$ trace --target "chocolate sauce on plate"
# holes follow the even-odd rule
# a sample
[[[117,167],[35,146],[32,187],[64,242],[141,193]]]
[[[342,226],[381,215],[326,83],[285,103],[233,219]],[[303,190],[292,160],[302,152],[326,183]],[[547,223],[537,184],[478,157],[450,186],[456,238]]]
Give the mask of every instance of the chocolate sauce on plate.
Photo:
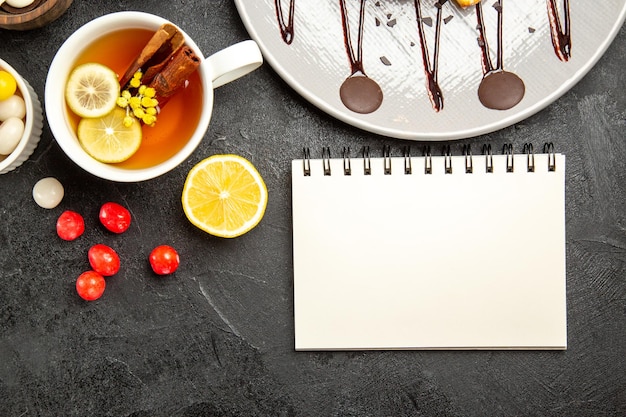
[[[564,18],[562,23],[556,2],[556,0],[547,0],[548,16],[550,26],[551,38],[555,53],[560,60],[566,62],[571,58],[571,43],[570,20],[569,0],[563,0],[563,8]]]
[[[493,5],[498,14],[497,25],[497,54],[494,66],[490,53],[484,23],[482,1],[475,5],[477,20],[478,38],[481,54],[483,76],[478,89],[478,97],[481,103],[489,109],[504,110],[514,107],[522,100],[525,94],[525,84],[518,75],[504,70],[503,61],[502,29],[503,23],[502,4],[504,0],[500,0]],[[350,62],[350,74],[340,86],[340,97],[343,104],[352,111],[364,114],[375,112],[382,105],[383,93],[378,83],[366,75],[363,66],[363,31],[366,0],[360,0],[360,4],[356,48],[352,43],[346,0],[339,0],[340,5],[345,48]],[[432,26],[432,18],[422,16],[421,0],[414,0],[417,19],[417,25],[423,65],[426,78],[426,87],[433,109],[438,112],[444,108],[444,97],[438,82],[438,68],[440,37],[442,20],[447,24],[447,19],[442,19],[442,7],[449,0],[439,0],[434,4],[437,9],[435,24],[435,37],[432,60],[425,37],[424,25]],[[571,56],[571,40],[569,0],[563,0],[563,21],[560,15],[556,0],[546,0],[551,37],[555,53],[561,61],[568,61]],[[288,45],[292,43],[295,35],[294,22],[295,0],[290,0],[286,18],[281,0],[274,0],[278,24],[283,41]],[[380,58],[384,65],[391,65],[384,56]],[[387,23],[391,27],[396,24],[395,19]],[[380,1],[375,4],[380,6]]]
[[[294,28],[295,0],[289,0],[289,6],[288,13],[286,22],[283,12],[282,5],[282,0],[275,0],[275,8],[278,24],[281,34],[283,40],[288,46],[292,43],[295,35]]]
[[[414,5],[416,10],[418,31],[421,49],[423,65],[426,77],[426,86],[429,97],[434,110],[438,112],[443,109],[444,101],[443,94],[438,83],[438,64],[441,24],[442,22],[442,6],[449,0],[441,0],[435,3],[437,10],[435,28],[435,35],[434,50],[432,64],[430,60],[428,46],[426,42],[424,30],[424,19],[421,12],[421,0],[414,0]]]
[[[491,59],[484,23],[483,14],[482,3],[476,3],[476,14],[478,22],[479,37],[478,40],[481,51],[483,74],[483,78],[478,89],[478,98],[483,105],[488,108],[498,110],[506,110],[511,108],[518,104],[524,96],[525,92],[525,87],[523,82],[520,77],[513,73],[503,70],[503,63],[502,27],[503,17],[503,0],[499,0],[493,7],[498,12],[497,27],[497,56],[496,65],[494,66]]]
[[[381,88],[377,83],[366,75],[363,66],[362,50],[363,40],[363,30],[366,0],[361,0],[358,27],[357,46],[355,51],[351,38],[347,7],[346,6],[345,0],[339,0],[341,8],[342,22],[345,46],[351,67],[351,73],[342,84],[340,88],[340,98],[343,104],[349,109],[355,112],[363,114],[371,113],[377,110],[382,103],[383,95]]]

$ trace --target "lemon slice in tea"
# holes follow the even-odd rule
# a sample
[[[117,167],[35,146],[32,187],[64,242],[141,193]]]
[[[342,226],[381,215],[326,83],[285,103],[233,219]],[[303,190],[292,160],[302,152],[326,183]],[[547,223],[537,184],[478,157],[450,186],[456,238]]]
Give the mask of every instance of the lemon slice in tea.
[[[117,76],[114,71],[103,65],[95,63],[87,63],[76,67],[69,76],[66,86],[65,95],[67,103],[73,112],[82,117],[88,117],[92,118],[101,117],[111,112],[116,105],[116,101],[120,93],[120,87]]]
[[[200,162],[191,169],[185,182],[182,194],[182,203],[184,211],[191,223],[210,234],[221,237],[230,238],[242,235],[257,225],[263,217],[267,203],[268,195],[266,186],[261,176],[251,162],[241,156],[233,155],[214,155]]]
[[[123,108],[116,107],[113,111],[102,117],[96,118],[84,118],[79,122],[77,132],[79,141],[84,150],[95,159],[101,162],[110,163],[115,163],[124,161],[131,157],[138,149],[142,140],[142,132],[141,123],[136,120],[127,128],[124,124],[124,119],[126,116],[126,112]]]

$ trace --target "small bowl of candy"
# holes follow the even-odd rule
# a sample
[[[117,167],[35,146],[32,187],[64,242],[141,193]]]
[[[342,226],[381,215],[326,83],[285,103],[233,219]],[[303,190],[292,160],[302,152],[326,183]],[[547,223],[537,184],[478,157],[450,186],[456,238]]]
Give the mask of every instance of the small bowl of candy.
[[[60,17],[70,6],[73,0],[0,0],[0,28],[11,30],[29,30],[38,28],[44,26]]]
[[[40,102],[35,92],[28,82],[13,68],[0,58],[0,174],[6,173],[18,167],[31,156],[40,140],[43,124],[43,114]]]

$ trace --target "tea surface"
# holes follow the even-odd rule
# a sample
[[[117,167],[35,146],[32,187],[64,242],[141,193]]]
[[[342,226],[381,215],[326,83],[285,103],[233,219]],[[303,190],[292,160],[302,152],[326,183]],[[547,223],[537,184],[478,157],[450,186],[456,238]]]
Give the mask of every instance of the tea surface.
[[[143,140],[139,149],[130,159],[114,165],[126,168],[139,169],[154,166],[165,161],[182,149],[194,132],[198,123],[202,109],[203,93],[199,73],[195,72],[188,81],[187,87],[177,92],[167,103],[158,115],[157,121],[154,127],[143,126]],[[107,66],[117,73],[118,77],[124,73],[152,36],[152,31],[141,29],[127,29],[106,34],[89,45],[78,57],[74,66],[90,62],[96,62]],[[75,131],[80,119],[68,109],[71,123]]]

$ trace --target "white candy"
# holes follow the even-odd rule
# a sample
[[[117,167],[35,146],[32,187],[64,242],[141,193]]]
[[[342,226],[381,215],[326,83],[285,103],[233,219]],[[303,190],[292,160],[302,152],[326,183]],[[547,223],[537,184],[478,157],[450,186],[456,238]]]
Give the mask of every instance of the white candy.
[[[62,201],[64,194],[64,189],[61,183],[56,178],[48,177],[40,180],[33,186],[33,197],[36,203],[43,208],[50,209],[55,207]]]
[[[26,7],[33,3],[35,1],[33,0],[0,0],[0,5],[6,1],[7,4],[15,8],[21,8]]]
[[[3,122],[0,126],[0,155],[10,155],[19,143],[24,133],[25,128],[23,120],[16,117],[12,117]]]
[[[25,117],[26,109],[25,103],[22,97],[14,95],[4,100],[0,101],[0,121],[4,121],[12,117],[16,117],[22,119]]]

